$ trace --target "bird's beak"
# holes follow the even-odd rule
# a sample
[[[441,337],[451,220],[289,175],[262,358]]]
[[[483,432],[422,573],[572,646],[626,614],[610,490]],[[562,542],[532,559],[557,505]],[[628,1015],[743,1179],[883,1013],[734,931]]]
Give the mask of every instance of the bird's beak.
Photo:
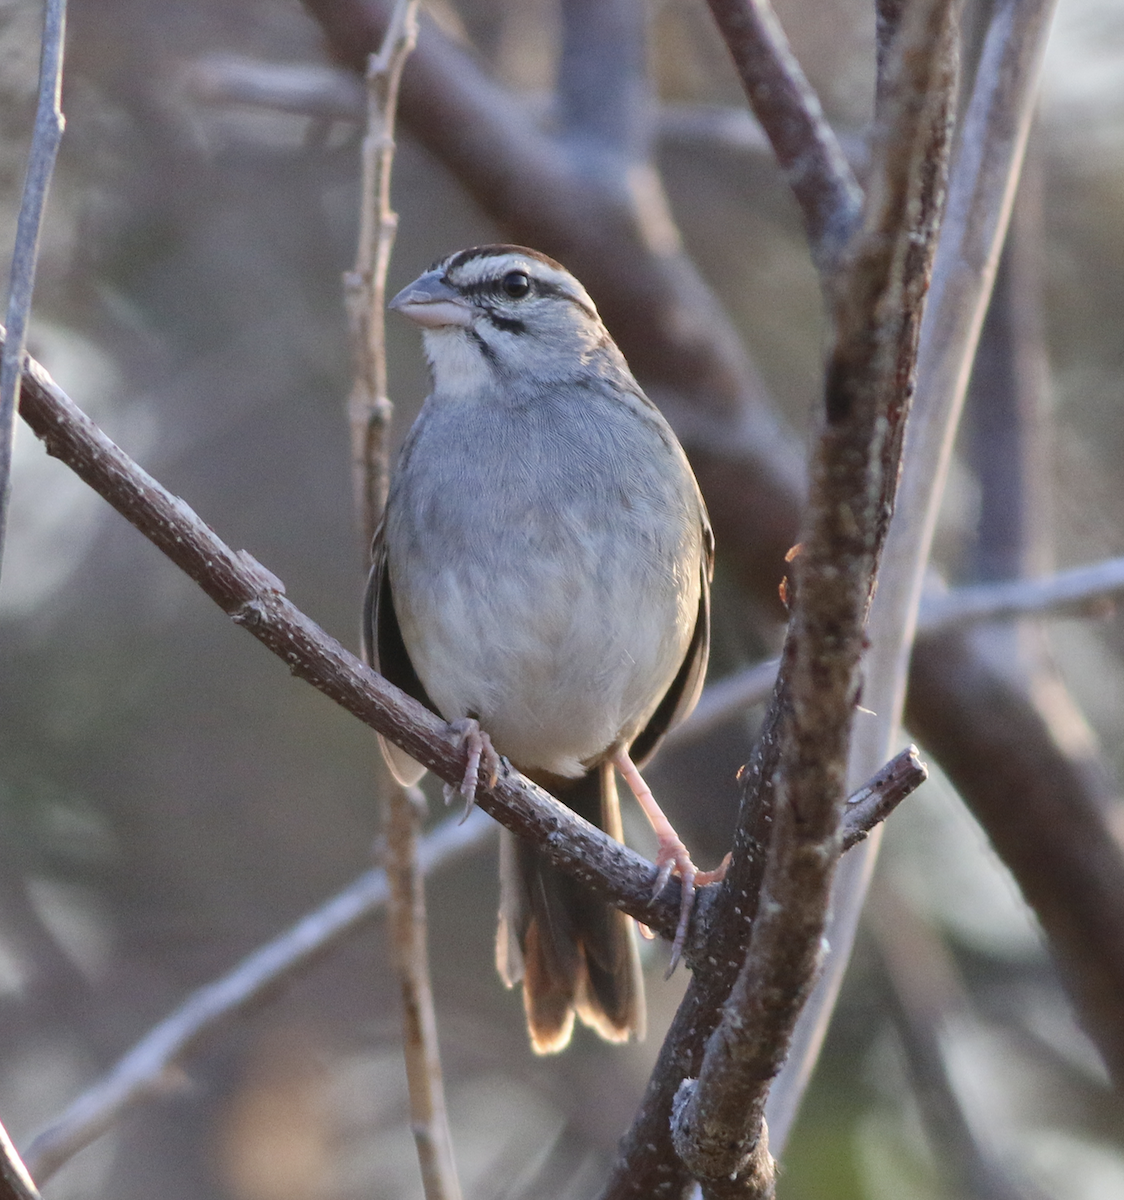
[[[397,294],[389,303],[389,308],[400,313],[426,328],[439,328],[445,326],[469,326],[473,320],[473,311],[466,301],[445,282],[440,271],[434,270],[424,274]]]

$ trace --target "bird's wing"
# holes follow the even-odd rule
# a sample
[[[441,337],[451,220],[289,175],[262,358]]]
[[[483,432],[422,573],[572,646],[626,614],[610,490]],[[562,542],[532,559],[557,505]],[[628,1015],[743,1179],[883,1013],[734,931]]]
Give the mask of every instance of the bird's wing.
[[[634,741],[630,749],[630,755],[637,766],[642,768],[653,756],[665,735],[688,716],[694,708],[703,687],[710,648],[710,587],[714,562],[714,539],[708,516],[700,495],[699,501],[701,513],[704,552],[700,568],[701,576],[700,600],[694,632],[680,669],[650,720]]]
[[[362,628],[362,650],[364,659],[384,677],[436,714],[437,710],[418,676],[404,644],[392,596],[383,527],[381,522],[375,534],[372,552],[373,563],[364,598]],[[384,757],[393,775],[404,786],[415,784],[424,773],[424,769],[403,751],[380,735],[379,742]]]

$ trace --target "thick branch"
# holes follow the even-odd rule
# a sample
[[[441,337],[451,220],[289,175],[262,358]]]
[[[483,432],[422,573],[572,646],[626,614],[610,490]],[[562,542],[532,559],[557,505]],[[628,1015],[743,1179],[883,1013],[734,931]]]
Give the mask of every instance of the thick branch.
[[[762,1135],[765,1098],[788,1050],[798,1015],[817,978],[840,839],[851,726],[858,688],[865,619],[884,530],[883,497],[892,499],[900,462],[900,441],[887,451],[893,428],[903,422],[911,395],[899,385],[899,365],[916,353],[916,333],[902,299],[915,285],[912,249],[918,239],[917,221],[927,208],[914,200],[927,189],[925,148],[932,141],[931,98],[952,85],[944,62],[957,8],[945,0],[918,1],[911,9],[895,46],[893,103],[886,106],[887,127],[876,150],[861,236],[848,252],[834,295],[835,340],[826,371],[826,421],[813,462],[809,515],[795,566],[796,591],[786,653],[788,697],[779,721],[780,758],[774,776],[775,828],[748,955],[706,1049],[697,1084],[682,1091],[672,1127],[676,1149],[710,1195],[772,1196],[771,1161]],[[928,277],[922,264],[921,295]]]
[[[910,31],[899,46],[895,88],[878,138],[862,238],[848,257],[849,265],[833,297],[837,340],[827,375],[827,425],[814,474],[820,499],[797,566],[797,605],[810,605],[793,622],[765,732],[744,775],[744,797],[730,873],[713,909],[712,936],[703,960],[714,969],[708,978],[696,977],[678,1014],[603,1200],[626,1196],[677,1195],[684,1183],[682,1169],[672,1156],[667,1130],[679,1081],[700,1072],[700,1091],[679,1093],[675,1108],[676,1148],[711,1194],[768,1195],[773,1174],[761,1122],[763,1103],[788,1047],[797,1015],[816,974],[832,875],[863,617],[897,476],[920,314],[932,259],[950,134],[949,103],[955,88],[955,58],[950,52],[951,8],[939,4],[917,5]],[[783,843],[778,858],[769,858],[768,902],[759,904],[764,853],[770,834]],[[720,1032],[710,1033],[743,961],[754,963],[739,978]],[[792,1111],[806,1069],[799,1062],[787,1108]],[[754,949],[744,957],[751,922]],[[698,1066],[707,1035],[707,1066]]]
[[[824,276],[829,275],[860,217],[863,194],[840,145],[825,118],[819,100],[796,59],[769,0],[708,0],[710,10],[731,54],[753,111],[773,146],[778,161],[802,211],[813,259]]]

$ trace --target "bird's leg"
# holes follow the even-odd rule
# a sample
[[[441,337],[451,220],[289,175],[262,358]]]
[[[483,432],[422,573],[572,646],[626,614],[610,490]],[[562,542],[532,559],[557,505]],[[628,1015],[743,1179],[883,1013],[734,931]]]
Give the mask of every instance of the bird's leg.
[[[488,734],[482,730],[476,719],[468,717],[451,722],[449,728],[458,736],[461,743],[467,750],[465,770],[459,787],[446,783],[442,786],[445,804],[450,804],[454,796],[459,793],[466,803],[460,823],[466,821],[474,806],[476,795],[479,770],[482,762],[486,770],[489,788],[495,784],[499,772],[500,760]]]
[[[724,879],[728,863],[728,858],[714,871],[699,872],[684,844],[656,801],[650,789],[625,749],[621,749],[614,757],[614,763],[637,800],[656,834],[658,841],[656,864],[658,870],[653,889],[653,897],[658,896],[666,885],[673,871],[681,878],[681,898],[680,917],[673,942],[668,975],[673,970],[679,959],[688,930],[696,887]]]

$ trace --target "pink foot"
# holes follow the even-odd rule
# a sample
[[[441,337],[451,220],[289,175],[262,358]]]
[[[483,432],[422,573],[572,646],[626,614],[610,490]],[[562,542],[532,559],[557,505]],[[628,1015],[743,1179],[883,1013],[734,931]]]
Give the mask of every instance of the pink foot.
[[[487,786],[493,786],[498,776],[500,760],[488,734],[482,730],[474,718],[462,718],[450,723],[450,728],[458,737],[461,743],[467,750],[465,770],[459,788],[447,783],[443,785],[443,793],[446,804],[451,803],[454,796],[459,793],[464,799],[465,805],[461,823],[467,819],[475,804],[479,772],[482,762],[486,772]]]
[[[652,893],[654,898],[660,894],[666,886],[673,872],[679,876],[681,884],[681,899],[679,920],[672,944],[670,960],[666,975],[670,977],[679,961],[689,928],[697,888],[724,879],[730,860],[730,855],[726,856],[718,868],[710,871],[699,871],[681,840],[672,831],[671,836],[661,836],[655,863],[658,870]]]
[[[658,839],[657,870],[653,891],[653,899],[661,893],[674,871],[681,879],[681,899],[680,916],[675,935],[667,975],[671,975],[679,960],[689,927],[696,887],[724,879],[729,860],[729,854],[715,871],[699,872],[681,840],[656,802],[653,795],[626,751],[622,749],[615,756],[613,760],[648,819]]]

